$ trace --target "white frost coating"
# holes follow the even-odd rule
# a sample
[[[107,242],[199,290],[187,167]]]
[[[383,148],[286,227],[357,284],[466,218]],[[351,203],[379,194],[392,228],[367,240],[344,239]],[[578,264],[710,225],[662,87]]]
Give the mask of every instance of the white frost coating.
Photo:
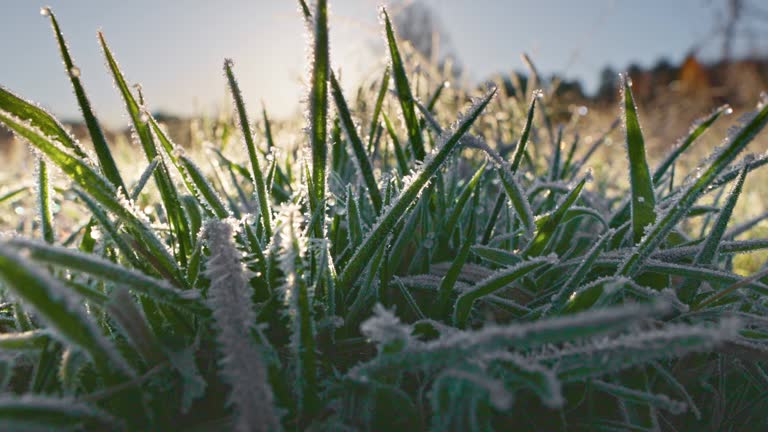
[[[129,376],[134,376],[133,370],[110,342],[106,339],[85,309],[81,298],[75,296],[71,290],[39,268],[30,264],[27,260],[11,249],[7,243],[0,246],[0,259],[10,266],[16,267],[35,281],[34,286],[19,287],[11,280],[6,280],[6,287],[23,301],[25,305],[35,312],[40,319],[49,326],[48,330],[54,338],[61,340],[68,344],[83,348],[86,353],[92,358],[96,355],[101,356],[101,360],[109,362],[109,366]],[[35,299],[39,296],[45,296],[45,300]],[[55,306],[54,314],[48,314],[52,311],[51,306]],[[60,328],[63,322],[64,326]]]
[[[362,334],[375,343],[380,347],[386,346],[394,342],[402,341],[407,345],[411,338],[411,334],[412,330],[411,326],[404,324],[390,311],[380,304],[376,304],[373,311],[373,316],[362,323],[360,327]]]
[[[273,393],[268,381],[267,369],[259,352],[250,342],[250,326],[257,321],[251,306],[252,290],[249,283],[251,274],[240,261],[241,254],[235,246],[233,239],[233,221],[223,221],[211,220],[206,224],[204,233],[211,252],[211,257],[206,264],[205,274],[211,281],[208,298],[218,335],[219,348],[222,355],[220,372],[232,388],[229,400],[235,407],[237,416],[234,428],[239,431],[269,431],[278,429],[280,422],[273,405]]]
[[[450,379],[467,381],[478,387],[485,389],[487,391],[489,400],[497,410],[507,410],[511,408],[514,399],[512,395],[501,382],[482,375],[455,369],[449,369],[441,374],[438,379]]]

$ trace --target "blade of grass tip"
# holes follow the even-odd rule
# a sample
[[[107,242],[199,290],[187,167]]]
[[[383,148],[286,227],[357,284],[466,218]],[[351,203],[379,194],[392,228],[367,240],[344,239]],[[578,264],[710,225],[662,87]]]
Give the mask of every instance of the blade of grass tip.
[[[7,111],[22,120],[39,129],[46,136],[51,137],[69,150],[73,151],[75,155],[83,159],[90,159],[74,137],[69,134],[58,120],[49,113],[35,104],[25,100],[0,85],[0,110]]]
[[[658,183],[668,170],[680,156],[684,152],[696,141],[696,139],[706,132],[714,122],[724,114],[729,115],[734,110],[727,104],[719,107],[706,117],[696,121],[686,137],[677,144],[674,149],[656,168],[653,175],[653,180],[654,184]]]
[[[628,75],[622,74],[620,78],[621,82],[621,101],[624,118],[624,125],[627,150],[630,168],[631,202],[631,214],[633,234],[635,243],[639,242],[644,235],[646,227],[654,223],[656,219],[654,186],[646,159],[644,141],[631,88],[632,83]]]
[[[408,164],[407,159],[398,138],[394,128],[389,118],[385,112],[382,112],[381,115],[384,120],[386,129],[389,135],[393,145],[397,161],[399,172],[400,170],[401,175],[406,175],[408,172]]]
[[[390,70],[388,65],[384,72],[375,104],[370,126],[368,142],[368,148],[370,153],[372,151],[375,133],[378,126],[378,119],[381,112],[383,101],[388,89],[390,76]]]
[[[326,190],[326,174],[328,150],[327,146],[328,124],[328,85],[330,70],[328,19],[327,0],[318,0],[313,18],[314,29],[313,27],[314,44],[311,77],[311,86],[308,101],[310,140],[310,144],[312,156],[312,181],[314,189],[312,192],[315,198],[315,204],[319,206],[325,206]],[[321,210],[319,219],[313,226],[313,236],[319,238],[323,236],[325,222],[325,211]],[[313,213],[316,208],[312,208]]]
[[[336,78],[334,73],[330,73],[331,91],[338,113],[341,125],[352,147],[360,174],[364,181],[372,203],[377,214],[381,212],[382,200],[379,188],[374,175],[372,166],[363,143],[358,133],[340,86]]]
[[[522,60],[531,72],[531,75],[535,82],[529,87],[534,88],[544,87],[544,82],[537,68],[529,56],[525,52],[522,55]],[[551,119],[548,113],[546,106],[543,103],[538,105],[542,115],[542,120],[549,136],[552,149],[554,150],[557,143]],[[552,91],[555,90],[555,86],[551,86],[549,90],[550,94],[545,95],[543,91],[539,95],[543,98],[552,96]],[[534,95],[536,91],[534,90]]]
[[[694,260],[694,265],[711,265],[715,260],[729,221],[742,190],[748,170],[746,163],[740,174],[738,179],[731,192],[725,205],[721,210],[709,235],[699,250]],[[688,279],[678,290],[679,294],[681,300],[687,303],[694,298],[702,281]]]
[[[414,104],[414,100],[406,73],[403,61],[400,54],[392,26],[388,15],[385,9],[382,9],[381,13],[384,19],[387,43],[390,52],[392,73],[398,98],[401,108],[409,139],[415,159],[420,161],[423,160],[426,154],[423,139],[419,125]]]
[[[95,151],[101,168],[106,178],[116,186],[127,197],[128,191],[116,165],[102,129],[91,107],[90,102],[86,94],[80,78],[81,72],[79,68],[74,64],[61,30],[53,12],[49,12],[49,16],[64,64],[68,76],[72,85]]]
[[[53,225],[51,207],[51,189],[49,181],[48,170],[47,164],[42,158],[38,158],[37,164],[38,186],[39,215],[41,232],[44,240],[50,244],[54,243],[55,237],[55,233]]]
[[[472,107],[459,123],[454,132],[445,131],[445,141],[431,157],[426,160],[421,169],[405,187],[400,195],[382,214],[361,245],[355,252],[339,277],[337,285],[340,289],[349,290],[364,269],[367,263],[375,253],[379,245],[387,236],[427,184],[457,146],[462,136],[468,131],[495,94],[497,89],[493,89],[482,99]]]
[[[564,125],[560,125],[558,128],[557,137],[555,142],[556,144],[552,158],[550,169],[550,174],[549,181],[556,181],[558,177],[560,170],[560,166],[561,162],[563,141],[563,135]]]
[[[590,176],[588,173],[565,197],[557,207],[555,211],[540,218],[536,221],[537,230],[535,236],[531,242],[525,253],[526,256],[540,255],[545,249],[549,242],[553,237],[556,230],[564,219],[569,209],[576,201]]]
[[[487,278],[479,282],[469,290],[462,293],[458,298],[454,306],[453,317],[453,324],[460,328],[465,328],[472,308],[477,300],[485,296],[492,294],[505,287],[529,273],[543,267],[548,264],[552,264],[556,261],[551,257],[537,257],[532,259],[496,272]]]
[[[141,193],[151,177],[153,176],[155,170],[158,166],[161,160],[160,155],[152,160],[142,173],[139,179],[136,184],[131,191],[130,199],[134,201],[137,200],[140,194]]]
[[[99,41],[116,85],[123,99],[135,130],[148,161],[152,161],[158,154],[149,123],[149,115],[136,101],[108,45],[102,32],[98,32]],[[192,247],[192,239],[189,230],[188,222],[184,216],[178,195],[165,164],[161,162],[160,167],[155,172],[155,181],[158,187],[169,222],[173,229],[180,248],[178,257],[182,265],[186,265],[186,258]]]
[[[517,180],[514,175],[504,168],[498,169],[498,172],[503,186],[506,193],[509,198],[511,203],[515,210],[518,218],[525,229],[527,237],[532,238],[535,231],[535,227],[534,216],[528,200],[523,191],[522,187]],[[500,200],[503,203],[503,198],[497,200],[497,204]]]
[[[270,121],[268,117],[266,108],[262,100],[262,114],[264,125],[264,131],[267,144],[267,151],[271,153],[275,145],[275,144]]]
[[[51,334],[66,343],[82,348],[87,352],[99,370],[108,374],[115,372],[131,376],[134,372],[118,352],[102,334],[97,326],[83,308],[80,302],[66,287],[26,261],[22,256],[5,245],[0,245],[0,277],[5,280],[8,289],[27,306],[34,309],[38,317],[56,331]]]
[[[246,109],[239,86],[232,70],[233,64],[232,60],[227,59],[224,63],[224,69],[230,88],[237,112],[237,117],[243,136],[244,141],[250,162],[251,174],[254,182],[256,195],[260,208],[260,213],[265,232],[269,239],[272,235],[272,221],[269,200],[263,174],[259,164],[256,148],[249,122]]]
[[[445,81],[439,85],[433,94],[430,98],[427,105],[427,111],[432,112],[444,89],[451,87],[449,81]]]
[[[311,19],[311,13],[309,8],[305,0],[298,0],[299,5],[301,9],[301,11],[305,19],[307,20]]]
[[[516,173],[519,167],[525,153],[526,145],[527,145],[532,127],[535,109],[536,101],[541,98],[542,93],[538,90],[532,96],[524,126],[517,144],[510,169],[514,173]]]
[[[750,120],[728,138],[723,148],[712,155],[712,162],[685,189],[675,203],[652,228],[643,240],[619,269],[619,275],[632,276],[638,272],[649,255],[658,248],[672,229],[687,213],[690,208],[705,190],[753,139],[765,126],[768,122],[768,104],[760,104],[758,110]]]

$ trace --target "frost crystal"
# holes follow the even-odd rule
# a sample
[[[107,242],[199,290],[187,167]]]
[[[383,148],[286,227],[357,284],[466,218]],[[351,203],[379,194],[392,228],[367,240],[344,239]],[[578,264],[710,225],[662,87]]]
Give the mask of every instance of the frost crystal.
[[[211,251],[211,257],[208,261],[205,274],[211,281],[208,302],[212,310],[218,334],[219,349],[223,356],[220,371],[232,388],[229,400],[235,407],[237,412],[236,431],[268,431],[278,429],[279,419],[273,408],[273,393],[268,381],[267,370],[260,353],[251,343],[250,326],[256,322],[255,315],[251,307],[250,271],[246,270],[241,261],[241,254],[234,245],[232,223],[228,221],[211,221],[207,222],[204,233]]]

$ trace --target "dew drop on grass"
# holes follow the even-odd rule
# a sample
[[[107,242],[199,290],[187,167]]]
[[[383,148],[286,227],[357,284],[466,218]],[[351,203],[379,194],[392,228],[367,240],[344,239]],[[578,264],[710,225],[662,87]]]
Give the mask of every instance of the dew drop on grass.
[[[450,81],[446,81],[443,83],[443,87],[446,88],[450,88],[451,86],[451,85]]]
[[[91,237],[95,240],[99,240],[102,236],[101,231],[98,229],[94,227],[91,231]]]
[[[146,123],[149,121],[149,117],[148,113],[144,112],[142,112],[140,116],[140,119],[142,123]]]
[[[47,17],[51,15],[51,11],[50,7],[49,7],[45,6],[47,7],[42,7],[40,10],[40,15],[46,17]]]
[[[79,78],[81,74],[81,70],[76,66],[74,66],[69,69],[69,73],[72,77]]]
[[[733,114],[734,110],[733,109],[730,105],[727,105],[724,110],[724,114],[726,115],[730,115]]]
[[[270,152],[271,153],[267,153],[265,157],[267,161],[272,162],[275,158],[274,154]]]
[[[25,213],[25,208],[20,206],[18,206],[14,208],[14,210],[15,214],[20,215],[24,215]]]

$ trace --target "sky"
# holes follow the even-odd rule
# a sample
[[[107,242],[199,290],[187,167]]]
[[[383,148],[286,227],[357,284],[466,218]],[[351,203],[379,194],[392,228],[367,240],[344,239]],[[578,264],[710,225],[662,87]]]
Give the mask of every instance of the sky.
[[[58,18],[96,113],[109,126],[127,125],[124,107],[105,67],[95,34],[102,29],[129,82],[142,84],[150,109],[186,115],[212,111],[229,103],[222,68],[224,58],[232,58],[242,91],[254,117],[262,102],[274,117],[286,117],[298,111],[305,92],[302,78],[307,72],[305,29],[294,0],[136,0],[130,1],[65,0],[0,0],[0,84],[27,98],[36,101],[64,120],[79,117],[77,105],[59,56],[49,23],[40,14],[40,7],[50,5]],[[435,14],[470,81],[479,82],[499,72],[524,69],[519,54],[527,52],[543,73],[582,79],[588,92],[594,90],[600,72],[607,64],[620,71],[632,63],[651,67],[661,56],[678,63],[694,45],[705,45],[701,55],[713,57],[719,52],[719,42],[710,37],[716,24],[717,5],[723,0],[486,0],[424,0]],[[344,84],[349,87],[370,73],[378,73],[386,55],[377,11],[379,0],[331,0],[331,39],[332,67],[343,71]]]

